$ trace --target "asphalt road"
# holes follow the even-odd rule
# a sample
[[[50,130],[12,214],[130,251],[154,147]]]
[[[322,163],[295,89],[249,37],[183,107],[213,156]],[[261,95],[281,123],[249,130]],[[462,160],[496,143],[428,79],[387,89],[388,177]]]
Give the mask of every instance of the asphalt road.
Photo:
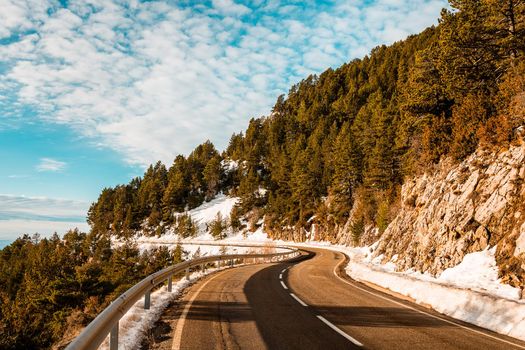
[[[357,349],[361,348],[370,349],[525,349],[525,343],[450,318],[420,306],[378,291],[348,278],[339,271],[345,258],[343,254],[321,249],[307,249],[311,252],[309,259],[288,263],[251,265],[230,269],[210,275],[189,288],[179,302],[168,309],[160,322],[155,344],[151,344],[150,348],[163,349]]]

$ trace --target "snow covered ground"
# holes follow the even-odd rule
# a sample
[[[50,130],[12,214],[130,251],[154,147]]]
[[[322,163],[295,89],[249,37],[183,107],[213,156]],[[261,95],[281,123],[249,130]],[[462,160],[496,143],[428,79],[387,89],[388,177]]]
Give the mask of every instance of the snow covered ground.
[[[218,194],[213,200],[204,203],[200,206],[187,212],[198,225],[198,231],[196,237],[182,238],[173,232],[169,232],[159,237],[139,236],[136,240],[142,250],[161,244],[172,244],[181,243],[186,254],[185,258],[189,258],[206,255],[231,254],[254,252],[258,250],[252,247],[232,246],[236,244],[241,245],[261,245],[265,247],[265,252],[271,252],[268,250],[279,251],[275,242],[268,238],[261,228],[252,233],[245,235],[241,232],[232,233],[231,230],[226,230],[227,238],[219,241],[214,238],[207,230],[207,224],[216,219],[217,213],[220,213],[223,218],[229,218],[232,209],[239,199],[235,197],[230,197],[223,194]]]
[[[221,195],[213,200],[189,212],[193,219],[199,222],[199,234],[191,239],[180,240],[178,236],[170,233],[159,238],[141,237],[137,241],[142,245],[173,243],[180,241],[190,257],[197,252],[202,255],[229,252],[247,252],[254,248],[213,246],[209,244],[242,245],[247,244],[269,248],[278,245],[290,245],[308,247],[319,247],[343,252],[349,256],[350,261],[346,269],[347,274],[357,280],[371,283],[412,298],[417,303],[428,306],[446,315],[504,334],[525,340],[525,300],[521,299],[521,290],[501,283],[498,277],[498,271],[494,256],[496,247],[479,252],[467,254],[459,265],[446,270],[439,276],[435,277],[411,270],[400,272],[395,271],[395,260],[381,265],[382,256],[372,258],[376,245],[356,248],[338,245],[333,245],[328,242],[310,242],[300,243],[280,241],[274,241],[268,238],[261,226],[256,232],[245,235],[241,233],[234,234],[230,233],[226,239],[217,241],[205,231],[206,223],[214,219],[218,211],[224,217],[229,217],[229,213],[238,199]]]
[[[235,197],[230,197],[223,194],[218,194],[213,200],[204,203],[200,206],[187,212],[198,225],[198,232],[196,237],[190,238],[186,238],[187,241],[196,240],[214,240],[214,238],[206,229],[206,224],[216,219],[217,213],[220,213],[222,217],[228,219],[233,206],[237,203],[239,199]],[[159,241],[164,241],[171,242],[179,240],[179,236],[171,231],[159,237]],[[139,238],[140,241],[143,238]],[[148,237],[143,237],[147,239]]]
[[[140,299],[131,308],[119,321],[119,349],[127,350],[138,349],[148,330],[152,328],[155,323],[160,317],[170,302],[178,298],[184,289],[202,277],[208,274],[225,268],[215,269],[209,269],[205,272],[195,272],[190,275],[188,281],[184,278],[178,281],[173,283],[171,293],[167,291],[166,285],[151,294],[151,306],[149,310],[144,310],[144,300]],[[98,349],[103,350],[109,349],[109,335]]]

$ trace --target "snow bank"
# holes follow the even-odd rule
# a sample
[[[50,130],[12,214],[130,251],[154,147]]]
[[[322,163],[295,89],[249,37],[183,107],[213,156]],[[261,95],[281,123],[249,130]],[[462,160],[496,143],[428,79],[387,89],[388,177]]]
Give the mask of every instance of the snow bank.
[[[520,289],[501,283],[498,277],[498,268],[495,259],[496,245],[493,248],[465,255],[463,261],[456,266],[445,270],[441,274],[436,280],[463,288],[467,288],[482,292],[486,292],[492,295],[513,300],[520,300]]]
[[[138,300],[119,321],[119,349],[129,350],[139,348],[141,343],[149,329],[151,329],[164,311],[170,302],[178,298],[182,291],[188,286],[203,276],[219,269],[209,269],[205,272],[196,272],[191,274],[188,281],[184,278],[172,284],[172,293],[168,293],[166,285],[151,294],[151,306],[149,310],[144,310],[144,298]],[[109,335],[98,349],[109,350]]]
[[[350,259],[345,271],[351,277],[359,281],[370,282],[395,292],[412,298],[416,303],[428,306],[439,312],[459,320],[471,323],[487,329],[519,339],[525,340],[525,300],[520,299],[520,289],[503,284],[498,279],[496,262],[494,258],[495,248],[473,253],[467,254],[460,264],[443,272],[439,277],[434,277],[414,271],[395,272],[395,263],[380,264],[381,257],[371,258],[377,244],[367,247],[354,248],[322,242],[311,242],[303,244],[294,244],[298,246],[325,248],[342,252],[347,254]]]
[[[387,272],[376,269],[369,265],[350,262],[346,269],[347,274],[357,280],[371,282],[414,299],[417,303],[429,305],[435,310],[444,314],[506,335],[525,340],[525,303],[515,300],[507,299],[469,289],[462,289],[433,281],[415,278],[406,274]]]
[[[496,247],[465,255],[461,263],[442,272],[440,276],[435,277],[412,270],[397,272],[395,263],[396,255],[387,264],[382,264],[383,256],[372,258],[377,243],[368,247],[355,248],[323,242],[312,242],[300,243],[270,240],[262,227],[252,233],[239,233],[217,242],[204,229],[200,229],[197,237],[181,241],[183,248],[189,252],[188,257],[192,254],[199,254],[244,253],[254,248],[232,247],[225,248],[219,245],[236,245],[248,244],[264,247],[273,244],[324,248],[343,252],[351,258],[346,270],[347,274],[356,280],[370,282],[414,299],[417,303],[427,305],[444,314],[506,335],[525,340],[525,300],[521,300],[521,290],[502,283],[498,278],[498,270],[495,260]],[[239,199],[220,195],[213,200],[191,211],[190,214],[194,220],[198,221],[201,228],[207,223],[214,219],[219,211],[223,217],[228,217],[231,210]],[[164,243],[175,243],[179,240],[177,235],[165,235],[158,238],[148,237],[143,238],[143,242]]]

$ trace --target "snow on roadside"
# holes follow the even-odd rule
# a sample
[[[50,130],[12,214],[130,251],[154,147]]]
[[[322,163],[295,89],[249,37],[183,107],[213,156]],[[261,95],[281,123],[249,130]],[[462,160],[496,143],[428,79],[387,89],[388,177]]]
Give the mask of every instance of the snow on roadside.
[[[469,289],[462,289],[434,281],[415,278],[407,274],[387,272],[376,269],[372,266],[358,263],[349,263],[346,269],[348,275],[357,280],[371,282],[414,299],[417,303],[429,305],[435,310],[451,317],[477,325],[506,335],[525,340],[525,303],[515,300],[501,298]]]
[[[194,220],[198,221],[200,229],[197,237],[182,240],[183,248],[190,252],[189,257],[199,249],[199,253],[203,255],[219,254],[225,250],[229,253],[243,253],[248,252],[240,248],[212,246],[213,244],[240,245],[246,244],[262,246],[279,245],[290,245],[302,247],[317,247],[340,251],[351,257],[346,269],[348,276],[360,281],[370,282],[411,298],[420,304],[428,305],[439,312],[458,319],[517,338],[525,340],[525,300],[521,299],[521,290],[502,283],[498,278],[498,268],[495,261],[495,247],[466,255],[461,263],[444,271],[440,276],[435,277],[412,270],[400,272],[396,271],[395,258],[385,264],[382,263],[382,256],[372,257],[377,244],[356,248],[332,244],[328,242],[310,242],[300,243],[270,240],[261,226],[256,232],[246,234],[238,233],[220,241],[214,240],[210,234],[205,232],[205,224],[213,220],[219,211],[223,217],[227,217],[238,199],[223,195],[219,195],[213,200],[191,211],[190,214]],[[159,237],[143,237],[137,241],[142,245],[150,243],[176,243],[179,239],[177,235],[170,234]]]
[[[507,284],[502,284],[498,276],[498,268],[495,259],[496,245],[493,248],[465,255],[463,261],[456,266],[445,270],[437,279],[439,281],[464,288],[468,288],[482,292],[487,292],[493,295],[512,300],[519,300],[521,292],[519,288],[515,288]]]
[[[434,277],[414,271],[397,272],[393,270],[394,263],[380,264],[380,259],[371,257],[375,246],[354,248],[326,243],[309,242],[302,244],[294,244],[298,246],[325,248],[342,252],[347,254],[350,260],[345,270],[349,276],[359,281],[372,283],[395,292],[412,298],[416,303],[429,306],[439,312],[454,318],[519,339],[525,340],[525,300],[520,299],[520,290],[501,283],[497,277],[497,268],[494,258],[495,248],[466,255],[462,263],[452,268],[446,270],[438,277]]]
[[[151,306],[149,310],[144,310],[144,299],[142,298],[133,305],[123,317],[119,320],[119,349],[129,350],[138,349],[148,330],[152,328],[170,302],[178,298],[184,289],[200,278],[219,269],[209,269],[205,272],[195,272],[190,275],[188,281],[184,278],[176,282],[174,281],[171,294],[167,291],[166,285],[151,293]],[[109,335],[98,349],[109,350]]]
[[[363,264],[375,270],[425,281],[452,287],[465,289],[469,289],[496,297],[512,300],[520,300],[521,290],[502,283],[498,277],[498,268],[495,259],[496,246],[492,248],[477,252],[466,254],[462,262],[454,267],[444,270],[440,275],[436,277],[416,271],[412,270],[396,272],[395,259],[384,264],[382,263],[382,256],[373,257],[373,253],[377,245],[376,243],[368,247],[362,247],[356,248],[341,246],[335,246],[339,250],[345,252],[350,258],[350,264]]]

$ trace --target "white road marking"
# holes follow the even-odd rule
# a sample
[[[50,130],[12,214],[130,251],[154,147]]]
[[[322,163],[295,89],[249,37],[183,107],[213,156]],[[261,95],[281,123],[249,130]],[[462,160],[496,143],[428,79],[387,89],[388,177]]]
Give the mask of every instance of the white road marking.
[[[335,331],[350,341],[354,344],[361,347],[364,345],[358,341],[354,338],[349,335],[333,324],[329,321],[324,318],[323,316],[317,315],[317,319],[318,318]]]
[[[444,318],[431,314],[396,301],[392,299],[374,292],[372,292],[360,287],[359,286],[344,279],[337,274],[337,270],[339,266],[345,262],[344,258],[341,262],[334,267],[333,272],[336,277],[343,282],[355,288],[372,295],[400,306],[417,312],[425,315],[442,321],[456,326],[472,332],[477,333],[496,340],[509,344],[522,349],[525,349],[525,347],[515,343],[499,338],[475,329],[460,324]]]
[[[336,326],[327,320],[323,317],[319,315],[316,316],[331,328],[354,344],[361,347],[363,346],[363,344],[344,332]],[[300,304],[304,307],[305,307],[309,306],[306,303],[293,293],[290,292],[290,295]],[[282,278],[282,274],[289,268],[287,268],[283,270],[279,276],[280,280]],[[286,285],[281,281],[281,283],[285,289],[288,289]]]
[[[229,271],[224,271],[219,273],[208,280],[200,286],[200,287],[189,300],[180,316],[175,329],[174,333],[172,346],[172,350],[176,350],[180,349],[182,337],[182,333],[187,315],[192,304],[204,287],[210,282],[224,273]]]
[[[291,296],[298,302],[303,306],[306,307],[309,306],[298,297],[293,293],[290,293]]]
[[[287,272],[285,271],[289,268],[284,268],[281,272],[281,274],[285,272]]]
[[[282,280],[283,276],[282,272],[279,276],[279,279]]]

